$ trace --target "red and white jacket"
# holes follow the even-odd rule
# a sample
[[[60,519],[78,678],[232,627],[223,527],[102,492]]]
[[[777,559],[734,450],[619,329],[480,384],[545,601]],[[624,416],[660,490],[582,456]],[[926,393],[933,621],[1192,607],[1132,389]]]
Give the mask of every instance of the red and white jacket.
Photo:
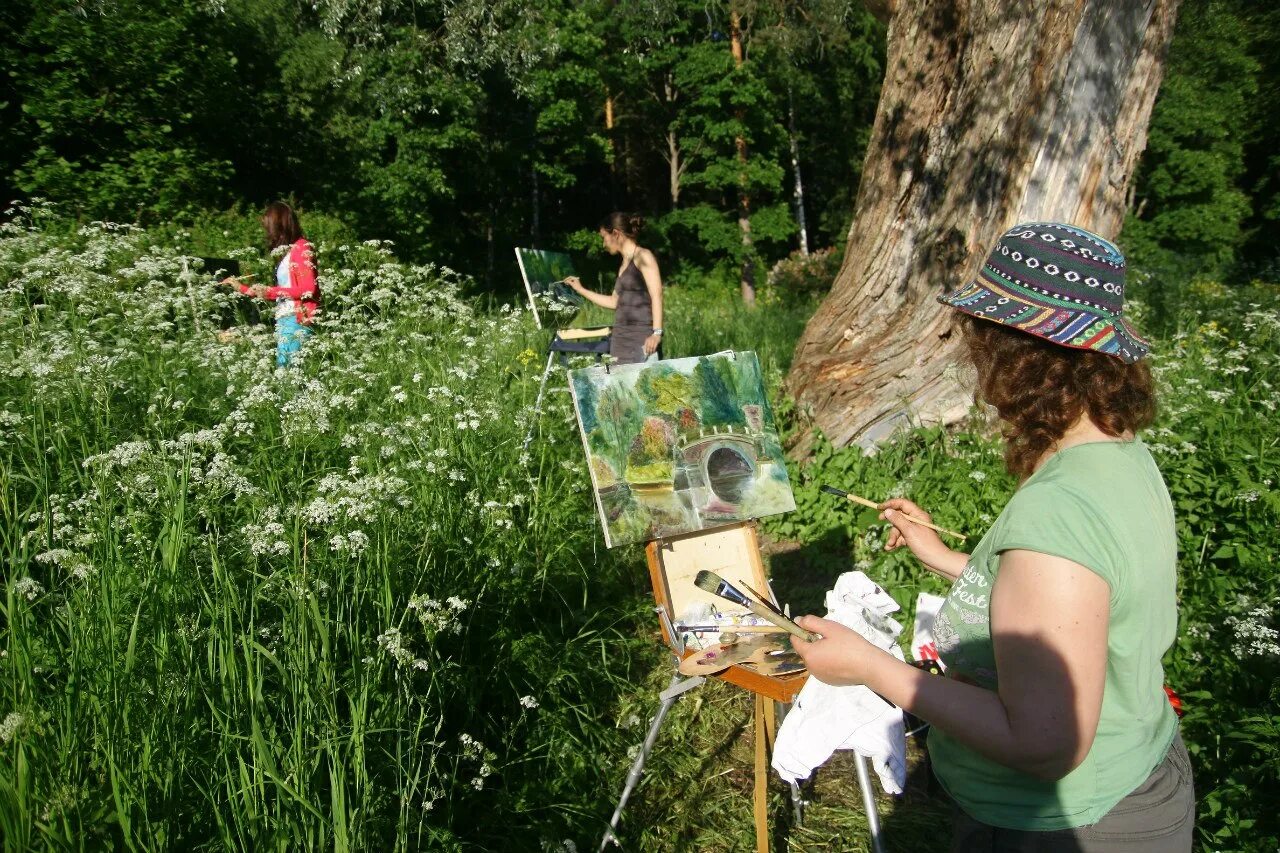
[[[293,244],[277,272],[277,282],[287,282],[265,288],[263,297],[277,302],[276,317],[285,316],[292,312],[301,324],[308,325],[314,320],[319,308],[320,294],[311,244],[304,238],[300,238]],[[254,288],[242,283],[239,288],[242,293],[251,294]]]

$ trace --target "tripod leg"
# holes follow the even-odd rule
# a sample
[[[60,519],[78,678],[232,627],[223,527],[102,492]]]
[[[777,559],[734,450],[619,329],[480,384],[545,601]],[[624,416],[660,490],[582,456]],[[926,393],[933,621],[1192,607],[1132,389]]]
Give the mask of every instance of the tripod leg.
[[[791,800],[793,807],[793,813],[796,827],[803,825],[803,801],[800,788],[797,782],[793,781],[789,783],[790,785]]]
[[[533,412],[533,420],[530,425],[521,450],[527,450],[541,414],[541,405],[548,377],[552,369],[554,357],[554,353],[549,351],[546,364],[541,378],[540,385]]]
[[[885,853],[881,836],[879,817],[874,794],[869,776],[868,765],[868,759],[855,751],[854,759],[858,782],[862,795],[864,810],[867,818],[871,842],[872,853]]]
[[[616,844],[616,838],[614,834],[626,803],[641,777],[647,757],[655,743],[666,714],[681,694],[672,694],[668,692],[682,680],[677,672],[673,677],[666,696],[660,705],[648,732],[642,747],[629,772],[616,808],[611,818],[599,848],[600,853],[606,849],[611,841]]]

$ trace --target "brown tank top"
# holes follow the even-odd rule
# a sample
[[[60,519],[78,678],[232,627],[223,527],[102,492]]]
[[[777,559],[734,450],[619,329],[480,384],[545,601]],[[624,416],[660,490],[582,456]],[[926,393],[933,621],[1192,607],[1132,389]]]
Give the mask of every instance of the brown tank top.
[[[618,299],[610,342],[610,353],[620,364],[643,362],[646,357],[643,351],[644,341],[651,335],[652,321],[652,304],[642,275],[636,266],[633,257],[616,279],[615,290]]]
[[[652,304],[645,281],[632,258],[616,279],[615,290],[618,299],[614,323],[615,327],[645,327],[646,338],[652,325]]]

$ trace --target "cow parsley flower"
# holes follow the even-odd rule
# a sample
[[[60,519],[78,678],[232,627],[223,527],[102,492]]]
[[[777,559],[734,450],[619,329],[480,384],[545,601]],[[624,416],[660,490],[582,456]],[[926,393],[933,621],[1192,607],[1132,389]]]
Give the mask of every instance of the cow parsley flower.
[[[25,576],[16,580],[13,587],[15,593],[26,598],[29,601],[33,601],[46,591],[39,583],[29,576]]]
[[[10,712],[0,724],[0,744],[8,744],[25,724],[27,719],[23,714],[16,712]]]

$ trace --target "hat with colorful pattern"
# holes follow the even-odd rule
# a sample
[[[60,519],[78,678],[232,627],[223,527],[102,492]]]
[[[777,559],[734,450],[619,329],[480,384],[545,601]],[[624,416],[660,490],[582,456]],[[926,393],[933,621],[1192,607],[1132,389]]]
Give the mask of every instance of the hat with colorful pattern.
[[[974,317],[1001,323],[1063,346],[1098,351],[1132,364],[1145,356],[1151,347],[1123,317],[1125,258],[1114,244],[1087,230],[1060,223],[1028,223],[1015,226],[1002,235],[982,267],[977,279],[950,293],[938,297],[939,301]]]

